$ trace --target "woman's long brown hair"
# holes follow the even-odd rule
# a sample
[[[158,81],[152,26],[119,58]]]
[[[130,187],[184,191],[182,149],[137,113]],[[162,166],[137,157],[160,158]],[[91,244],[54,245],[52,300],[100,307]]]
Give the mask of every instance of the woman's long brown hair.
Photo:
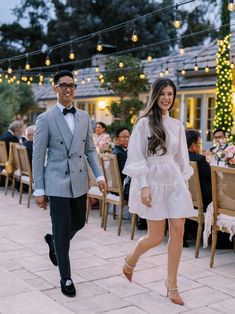
[[[173,81],[167,78],[162,78],[157,80],[152,84],[149,101],[143,113],[136,122],[143,117],[149,117],[149,124],[151,135],[148,139],[148,151],[147,151],[149,155],[158,153],[162,155],[166,154],[167,150],[166,145],[166,133],[163,125],[163,121],[162,114],[157,102],[161,92],[164,88],[168,86],[172,87],[173,91],[173,99],[172,106],[168,109],[170,110],[174,103],[176,95],[176,87]]]

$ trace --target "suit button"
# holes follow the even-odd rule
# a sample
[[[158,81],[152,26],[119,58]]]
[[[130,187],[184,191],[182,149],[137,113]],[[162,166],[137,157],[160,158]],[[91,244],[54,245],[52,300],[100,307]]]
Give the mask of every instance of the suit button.
[[[63,144],[63,141],[61,141],[60,144]]]
[[[85,139],[83,139],[83,142],[85,142]]]
[[[65,174],[68,174],[68,171],[66,171]]]
[[[83,157],[81,156],[80,154],[79,158]]]
[[[68,156],[68,160],[69,159],[72,157]]]
[[[82,170],[79,171],[82,172]]]

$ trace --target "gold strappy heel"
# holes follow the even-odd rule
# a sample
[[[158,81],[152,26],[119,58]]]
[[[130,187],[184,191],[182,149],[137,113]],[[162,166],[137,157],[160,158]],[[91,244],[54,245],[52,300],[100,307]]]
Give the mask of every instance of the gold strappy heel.
[[[165,284],[165,285],[167,289],[167,296],[171,301],[173,303],[179,305],[183,305],[185,304],[183,300],[180,296],[178,297],[171,297],[170,294],[171,291],[178,291],[178,287],[172,288],[168,288],[167,283],[166,281]]]
[[[125,260],[123,267],[123,273],[130,283],[132,280],[133,273],[135,266],[130,265],[128,261],[128,257],[126,257]],[[131,271],[126,271],[126,269],[127,268]]]

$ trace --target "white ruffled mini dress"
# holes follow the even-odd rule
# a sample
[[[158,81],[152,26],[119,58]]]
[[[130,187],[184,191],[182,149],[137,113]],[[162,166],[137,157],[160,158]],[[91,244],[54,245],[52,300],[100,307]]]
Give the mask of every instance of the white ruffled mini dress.
[[[195,215],[192,201],[187,182],[189,178],[193,175],[193,170],[189,163],[189,158],[184,127],[180,121],[171,117],[167,114],[162,116],[167,139],[166,142],[167,152],[164,156],[156,155],[148,156],[147,152],[148,138],[150,136],[149,121],[149,117],[144,117],[139,120],[135,126],[131,135],[128,147],[128,156],[123,173],[132,177],[129,198],[129,211],[149,220],[161,220],[169,218],[182,218],[191,217]],[[152,208],[146,207],[141,201],[141,188],[145,186],[149,186],[152,196]]]

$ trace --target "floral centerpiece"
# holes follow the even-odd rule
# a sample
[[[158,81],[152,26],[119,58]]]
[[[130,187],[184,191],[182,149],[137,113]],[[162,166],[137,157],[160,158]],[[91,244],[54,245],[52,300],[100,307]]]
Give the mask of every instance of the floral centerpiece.
[[[235,167],[235,145],[229,145],[224,151],[224,161],[226,165],[231,167]]]

